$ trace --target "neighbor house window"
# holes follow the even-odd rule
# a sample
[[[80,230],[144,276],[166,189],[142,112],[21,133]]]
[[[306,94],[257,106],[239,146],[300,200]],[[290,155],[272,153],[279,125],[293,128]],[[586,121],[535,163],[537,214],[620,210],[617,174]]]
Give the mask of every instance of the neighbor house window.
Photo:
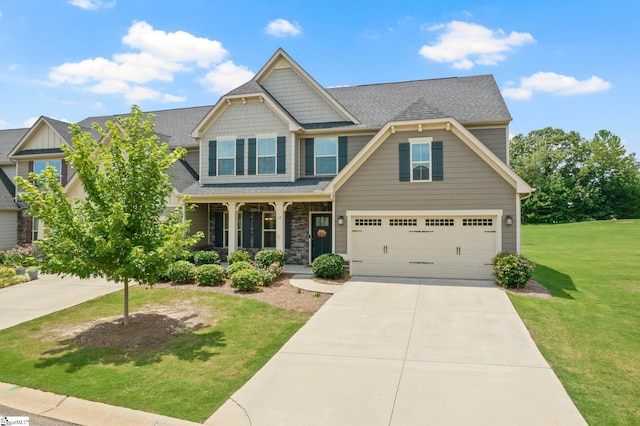
[[[229,237],[229,217],[228,212],[224,212],[223,227],[223,247],[228,247]],[[242,247],[242,212],[238,212],[237,215],[238,216],[237,221],[237,236],[236,247]]]
[[[50,160],[35,160],[33,164],[34,166],[34,172],[37,174],[42,174],[47,167],[49,166],[53,167],[56,171],[59,178],[61,177],[62,160],[58,159],[52,159]]]
[[[275,212],[263,212],[263,248],[276,248],[276,219]]]
[[[411,142],[411,181],[431,181],[431,143],[427,142]]]
[[[32,241],[35,241],[39,239],[39,219],[34,217],[32,223]]]
[[[315,156],[315,175],[329,175],[336,174],[338,169],[338,138],[316,138],[314,150]]]
[[[276,158],[277,153],[276,146],[276,137],[265,137],[263,138],[258,138],[257,143],[257,170],[258,174],[276,174]]]
[[[235,175],[236,144],[236,140],[221,140],[217,142],[217,147],[218,175]]]

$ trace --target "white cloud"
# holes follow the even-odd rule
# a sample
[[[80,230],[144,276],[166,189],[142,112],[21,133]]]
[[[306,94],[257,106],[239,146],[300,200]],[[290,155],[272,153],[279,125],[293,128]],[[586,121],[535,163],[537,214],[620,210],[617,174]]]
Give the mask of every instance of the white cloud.
[[[244,66],[235,65],[232,61],[227,61],[217,66],[203,77],[200,81],[207,89],[209,91],[220,94],[223,94],[248,81],[254,76],[254,73]]]
[[[95,10],[103,8],[110,8],[116,5],[116,0],[109,1],[97,0],[70,0],[68,4],[87,10]]]
[[[122,43],[140,51],[131,53],[114,53],[111,58],[98,57],[85,59],[78,62],[65,63],[51,68],[49,75],[49,82],[55,85],[64,84],[78,85],[93,93],[122,95],[128,102],[147,100],[162,102],[183,102],[186,98],[165,93],[146,86],[154,82],[172,82],[177,73],[192,72],[194,68],[206,68],[216,65],[202,80],[209,89],[217,92],[230,90],[229,84],[243,83],[252,77],[253,73],[245,67],[234,65],[232,61],[223,62],[228,53],[219,41],[196,37],[189,33],[182,31],[170,33],[155,29],[146,22],[134,22],[122,39]]]
[[[512,32],[508,35],[501,29],[493,30],[478,24],[456,21],[452,21],[445,24],[439,24],[426,28],[430,31],[444,31],[433,44],[424,46],[419,50],[419,54],[428,59],[442,63],[450,62],[455,69],[469,69],[476,65],[495,65],[506,59],[506,53],[512,52],[514,48],[536,40],[528,33]]]
[[[40,117],[31,117],[21,123],[23,127],[29,127],[33,126],[38,119]]]
[[[599,77],[593,76],[584,80],[579,80],[571,76],[567,76],[551,72],[539,72],[527,77],[522,78],[520,82],[520,87],[511,88],[507,88],[502,91],[504,97],[519,100],[526,100],[531,99],[535,91],[543,92],[566,96],[604,91],[612,88],[612,83],[606,81]]]
[[[265,32],[270,35],[278,37],[296,36],[300,34],[302,30],[301,26],[296,22],[292,23],[284,19],[279,18],[274,20],[270,22],[265,29]]]

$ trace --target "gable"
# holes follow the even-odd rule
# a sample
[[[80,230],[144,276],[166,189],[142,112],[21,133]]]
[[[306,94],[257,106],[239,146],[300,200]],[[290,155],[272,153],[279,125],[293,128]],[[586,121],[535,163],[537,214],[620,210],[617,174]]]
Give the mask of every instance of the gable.
[[[53,128],[43,123],[35,131],[29,135],[28,139],[24,140],[20,147],[20,151],[45,150],[59,149],[62,145],[66,143],[60,135]]]

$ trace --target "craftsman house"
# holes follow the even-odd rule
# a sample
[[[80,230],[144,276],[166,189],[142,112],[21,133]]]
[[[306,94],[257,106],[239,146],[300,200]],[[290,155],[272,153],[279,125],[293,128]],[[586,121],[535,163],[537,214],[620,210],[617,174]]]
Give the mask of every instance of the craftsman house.
[[[322,87],[281,48],[272,56],[252,80],[222,96],[214,106],[154,112],[157,133],[172,146],[184,146],[189,155],[173,168],[175,190],[172,201],[188,194],[198,207],[191,215],[193,230],[202,230],[207,238],[201,243],[225,254],[240,249],[254,252],[266,247],[286,250],[288,263],[307,264],[322,253],[340,253],[349,263],[351,274],[367,275],[482,278],[491,276],[491,259],[498,251],[520,251],[520,199],[534,190],[508,167],[508,127],[511,117],[493,77],[486,75],[331,88]],[[17,175],[41,166],[36,161],[60,162],[61,179],[69,178],[68,189],[72,194],[80,191],[72,170],[66,170],[59,148],[68,136],[53,120],[42,118],[20,140],[8,157],[17,163]],[[102,123],[111,117],[89,117],[78,124],[88,128],[91,122]]]

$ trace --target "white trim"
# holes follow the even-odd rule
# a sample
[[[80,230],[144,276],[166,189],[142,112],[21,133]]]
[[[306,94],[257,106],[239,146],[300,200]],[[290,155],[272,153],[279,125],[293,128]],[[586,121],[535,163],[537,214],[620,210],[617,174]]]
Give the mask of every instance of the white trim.
[[[521,200],[519,194],[516,194],[516,214],[515,221],[514,225],[516,226],[516,253],[521,254]]]

